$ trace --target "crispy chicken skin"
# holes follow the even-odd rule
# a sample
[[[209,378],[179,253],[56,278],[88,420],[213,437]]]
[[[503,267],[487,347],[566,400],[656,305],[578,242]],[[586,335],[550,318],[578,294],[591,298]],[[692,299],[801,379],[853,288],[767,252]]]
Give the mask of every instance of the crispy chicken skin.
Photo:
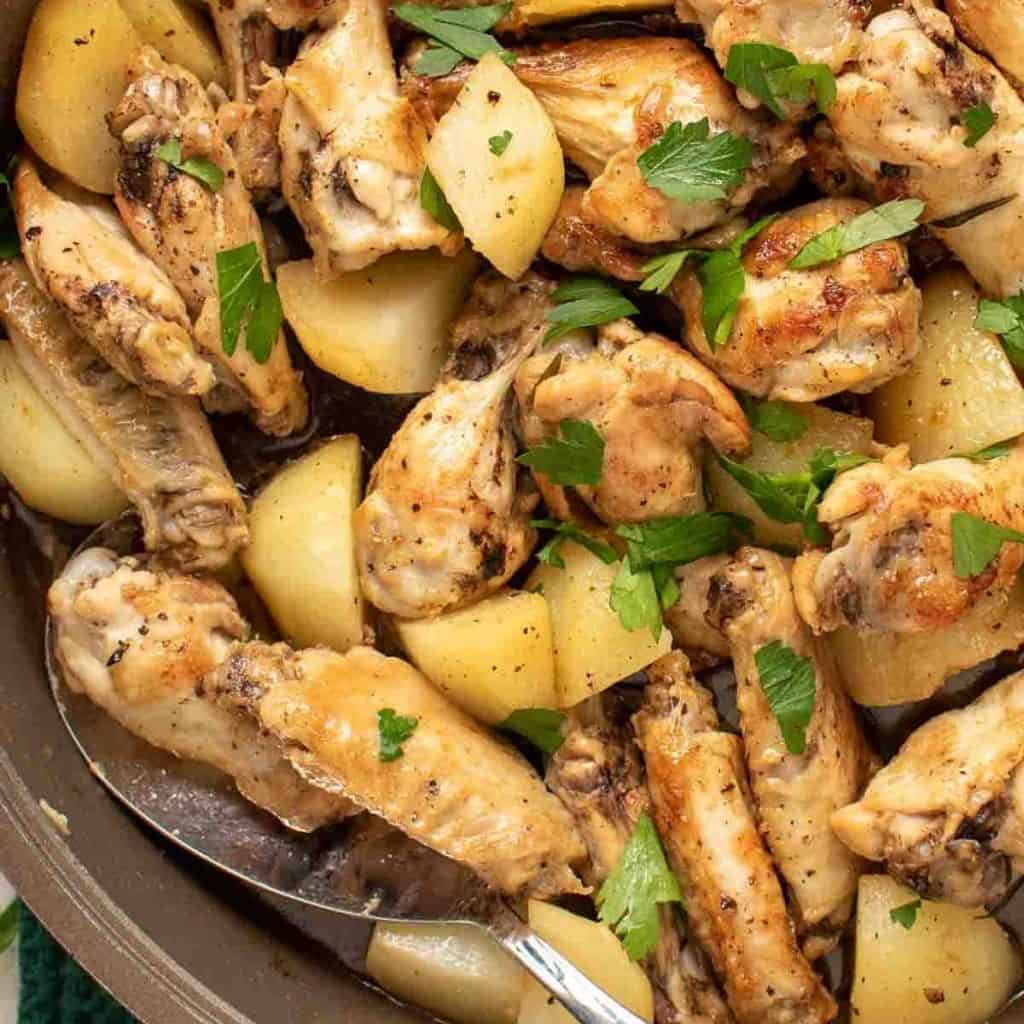
[[[491,272],[476,280],[470,300],[453,327],[451,353],[434,392],[416,404],[371,472],[367,494],[355,516],[356,552],[363,592],[378,609],[401,617],[421,618],[473,602],[501,586],[526,560],[537,536],[528,524],[537,500],[536,493],[522,485],[512,427],[511,392],[516,373],[546,333],[552,283],[531,272],[515,283]]]
[[[972,48],[989,56],[1018,88],[1024,87],[1024,0],[946,0],[945,6],[958,32]]]
[[[900,448],[881,461],[867,464],[840,475],[826,493],[818,512],[819,520],[834,532],[831,551],[813,550],[800,555],[793,570],[794,590],[801,615],[817,634],[846,625],[867,631],[910,632],[942,628],[961,617],[982,595],[1010,587],[1024,562],[1024,547],[1006,543],[988,568],[978,576],[962,579],[954,573],[950,517],[958,510],[1011,529],[1024,530],[1024,497],[1021,480],[1024,450],[1016,446],[1008,457],[981,464],[965,458],[951,458],[909,467]]]
[[[878,16],[869,24],[856,64],[838,78],[838,99],[828,115],[842,150],[856,172],[872,186],[879,200],[916,197],[926,203],[923,218],[988,293],[1004,298],[1024,289],[1024,197],[1019,186],[1024,172],[1024,151],[1018,142],[1024,126],[1024,101],[991,64],[960,43],[946,14],[918,0]],[[984,101],[996,114],[995,126],[972,148],[963,144],[967,131],[962,122],[965,111]],[[957,227],[942,228],[942,222],[1011,197],[1011,202],[972,217]]]
[[[309,831],[353,812],[346,799],[307,784],[283,756],[280,746],[246,716],[219,706],[201,694],[201,680],[227,657],[235,641],[246,639],[250,630],[229,593],[215,581],[167,571],[136,557],[121,558],[105,548],[91,548],[74,557],[50,588],[48,599],[54,653],[66,684],[76,693],[84,693],[133,734],[179,757],[209,763],[233,777],[241,794],[294,829]]]
[[[784,214],[744,247],[743,259],[747,283],[727,344],[711,349],[703,326],[701,282],[693,268],[685,268],[672,285],[672,295],[685,314],[685,339],[690,349],[732,386],[760,396],[799,402],[811,402],[844,391],[867,392],[906,371],[918,352],[921,296],[910,276],[906,246],[899,240],[877,243],[815,269],[790,269],[789,263],[812,237],[867,210],[868,204],[856,199],[823,199]]]
[[[1024,869],[1024,673],[1017,673],[998,683],[967,707],[933,717],[910,736],[893,760],[878,773],[859,801],[837,811],[832,818],[833,831],[858,855],[883,863],[886,870],[928,898],[949,901],[971,907],[991,909],[1000,904]]]
[[[609,690],[578,705],[569,712],[563,744],[548,762],[547,784],[571,812],[589,852],[589,869],[583,879],[597,890],[617,865],[641,814],[650,811],[650,799],[644,778],[643,762],[631,732],[627,702]],[[710,974],[703,953],[686,935],[686,929],[675,907],[659,907],[660,926],[658,946],[643,964],[655,991],[655,1024],[727,1024],[733,1020]]]
[[[307,417],[307,398],[299,375],[293,370],[283,332],[278,337],[266,362],[257,362],[241,337],[231,357],[222,348],[216,264],[217,253],[254,242],[266,259],[262,231],[231,150],[218,130],[212,107],[198,80],[187,70],[165,62],[154,49],[145,46],[129,62],[127,93],[109,119],[111,130],[121,142],[121,167],[115,186],[115,201],[121,216],[140,246],[164,269],[183,297],[194,323],[197,344],[216,369],[217,386],[206,402],[213,411],[248,410],[259,427],[269,433],[283,436],[303,427]],[[217,192],[155,156],[158,148],[171,139],[181,143],[183,159],[201,156],[224,171],[224,182]]]
[[[565,419],[589,421],[605,441],[602,475],[597,487],[578,485],[574,491],[607,523],[634,522],[704,510],[702,467],[705,438],[719,452],[741,456],[749,450],[750,428],[733,394],[708,370],[678,346],[659,335],[643,333],[627,320],[618,320],[599,328],[596,348],[580,358],[578,353],[547,349],[525,362],[515,378],[521,429],[526,444],[534,446],[559,433],[559,424]],[[556,515],[567,511],[567,498],[538,471],[533,476]]]
[[[838,1009],[799,949],[778,878],[759,834],[743,764],[741,739],[719,730],[711,696],[694,678],[684,654],[673,651],[650,667],[643,707],[633,719],[646,764],[655,820],[673,870],[683,884],[690,926],[711,958],[738,1024],[808,1024],[832,1020]]]
[[[761,830],[790,892],[790,903],[805,955],[814,960],[834,948],[853,911],[859,877],[865,865],[833,835],[829,823],[832,813],[860,796],[875,764],[827,647],[815,639],[796,611],[787,560],[771,552],[750,547],[741,549],[710,580],[707,619],[727,636],[737,679],[737,700],[748,770]],[[815,675],[814,711],[806,732],[806,750],[801,754],[790,753],[762,688],[755,660],[757,650],[777,641],[812,661]]]
[[[312,248],[318,273],[325,278],[365,267],[390,251],[436,247],[453,237],[422,208],[418,189],[425,166],[426,132],[409,99],[400,95],[387,30],[387,0],[348,0],[336,24],[319,37],[309,37],[303,51],[284,77],[287,91],[280,131],[283,191]]]
[[[75,203],[58,195],[43,183],[34,160],[23,154],[14,177],[13,195],[23,254],[37,284],[64,310],[75,330],[123,376],[153,395],[203,395],[213,386],[213,370],[195,350],[186,306],[162,270],[134,245],[104,201],[92,199],[88,205]]]
[[[710,604],[710,588],[717,575],[728,567],[732,556],[723,554],[697,560],[675,570],[676,581],[680,589],[680,596],[674,605],[665,612],[665,623],[672,635],[676,645],[684,651],[691,663],[710,656],[715,660],[730,658],[730,643],[719,627],[708,622],[707,617]]]
[[[783,193],[795,184],[804,147],[792,126],[744,110],[713,64],[696,45],[684,39],[643,37],[614,39],[587,39],[542,48],[519,50],[512,70],[535,94],[550,117],[567,158],[592,180],[580,207],[587,220],[636,243],[671,242],[724,222],[756,200]],[[645,182],[635,161],[674,121],[688,124],[707,117],[713,134],[727,130],[750,139],[754,147],[753,164],[742,183],[727,199],[692,203],[671,200]],[[464,64],[447,77],[432,79],[406,75],[406,85],[421,107],[437,117],[451,104],[468,70]]]
[[[239,644],[218,671],[207,677],[206,688],[225,706],[251,713],[262,729],[280,741],[296,770],[314,785],[345,796],[435,850],[472,868],[489,884],[509,896],[542,898],[585,891],[574,870],[587,854],[568,812],[519,754],[444,698],[422,675],[405,662],[359,646],[342,655],[321,648],[295,652],[283,644]],[[379,710],[388,708],[417,720],[416,729],[403,745],[403,755],[387,763],[380,758]]]
[[[75,334],[57,306],[36,288],[23,260],[0,261],[0,323],[5,324],[20,365],[63,423],[136,506],[143,523],[145,546],[187,569],[214,569],[225,565],[248,540],[244,503],[223,461],[204,415],[194,399],[149,397],[118,374]]]

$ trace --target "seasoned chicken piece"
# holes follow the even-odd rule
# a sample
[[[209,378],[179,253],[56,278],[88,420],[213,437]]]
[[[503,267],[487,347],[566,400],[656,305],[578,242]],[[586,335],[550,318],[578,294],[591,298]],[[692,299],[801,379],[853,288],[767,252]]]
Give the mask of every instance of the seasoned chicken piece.
[[[293,370],[282,331],[265,362],[257,361],[241,336],[232,355],[226,353],[222,342],[216,262],[218,253],[255,242],[263,258],[263,274],[267,270],[262,232],[247,190],[240,180],[234,157],[217,127],[211,105],[198,80],[188,70],[166,63],[153,48],[145,47],[132,57],[128,69],[129,87],[110,119],[111,131],[120,139],[122,164],[115,186],[115,202],[126,224],[139,244],[167,273],[184,298],[195,325],[196,342],[215,367],[218,385],[206,403],[214,412],[247,409],[263,431],[283,436],[303,427],[307,417],[307,397],[298,374]],[[184,160],[193,157],[209,160],[224,172],[223,185],[216,191],[156,156],[156,150],[171,139],[180,143]]]
[[[747,764],[761,830],[790,892],[792,911],[805,954],[810,960],[825,955],[836,945],[852,914],[863,861],[852,855],[833,834],[828,823],[833,812],[860,796],[875,764],[829,650],[815,638],[797,614],[789,574],[789,561],[769,551],[750,547],[741,549],[710,581],[707,620],[722,630],[729,642],[737,683],[737,700]],[[791,753],[766,697],[755,659],[758,651],[777,641],[813,664],[815,690],[813,714],[805,732],[806,748],[802,754]]]
[[[685,314],[685,339],[689,347],[730,385],[756,395],[808,403],[844,391],[867,392],[906,371],[918,352],[921,297],[911,278],[906,247],[899,239],[874,244],[833,262],[810,269],[791,269],[788,264],[811,238],[866,211],[868,204],[856,199],[824,199],[786,213],[745,245],[743,256],[746,284],[727,344],[710,347],[702,321],[703,289],[695,269],[687,267],[674,281],[671,293]]]
[[[664,618],[676,645],[682,649],[692,663],[697,659],[711,657],[716,660],[730,658],[730,643],[720,628],[708,622],[707,618],[710,605],[712,581],[730,564],[731,556],[723,554],[700,559],[678,569],[675,574],[680,596],[674,605],[665,611]]]
[[[249,717],[217,705],[202,691],[202,678],[227,658],[234,642],[248,638],[249,630],[230,594],[218,582],[166,571],[141,558],[120,558],[108,549],[91,548],[74,557],[50,588],[48,600],[54,652],[65,682],[75,693],[83,693],[132,733],[179,757],[211,764],[233,777],[242,795],[297,830],[308,831],[352,813],[354,809],[343,797],[309,785],[287,761],[278,742],[263,733]]]
[[[785,193],[796,181],[804,147],[792,125],[777,123],[773,116],[747,112],[739,105],[732,90],[699,47],[685,39],[643,37],[614,39],[586,39],[538,49],[518,50],[512,70],[534,92],[551,119],[567,157],[592,180],[580,207],[587,220],[637,243],[671,242],[720,224],[753,202]],[[727,130],[751,140],[754,160],[743,181],[726,199],[688,203],[670,199],[646,183],[637,164],[637,157],[657,140],[671,123],[678,121],[685,125],[707,118],[712,134]],[[406,84],[421,108],[438,117],[452,102],[467,72],[465,64],[450,75],[434,79],[406,76]]]
[[[511,897],[545,897],[585,891],[574,870],[587,854],[568,812],[515,750],[499,740],[445,698],[421,674],[405,662],[360,646],[342,655],[321,648],[295,652],[283,644],[248,643],[238,646],[221,668],[207,678],[206,687],[224,706],[248,711],[266,732],[280,741],[296,770],[315,786],[344,795],[427,846],[475,870],[488,883]],[[382,760],[378,713],[386,708],[417,722],[396,760]]]
[[[1024,490],[1021,485],[1024,449],[1015,447],[1009,457],[980,464],[967,458],[951,458],[909,467],[900,448],[881,462],[870,463],[842,474],[827,491],[818,513],[819,520],[834,532],[831,551],[813,550],[798,557],[793,579],[800,614],[818,634],[846,624],[864,630],[908,632],[936,629],[953,623],[984,594],[1010,587],[1024,562],[1024,547],[1007,542],[982,574],[962,579],[954,572],[950,517],[958,510],[1011,529],[1024,530]]]
[[[470,300],[453,327],[452,350],[435,390],[414,407],[373,469],[366,496],[355,515],[356,553],[364,595],[379,609],[401,617],[421,618],[470,603],[501,586],[526,560],[537,536],[528,524],[538,495],[525,487],[516,463],[510,394],[517,371],[545,336],[552,283],[532,273],[514,283],[493,272],[477,279]]]
[[[650,800],[645,783],[642,759],[631,734],[626,703],[609,690],[582,703],[569,712],[564,742],[548,764],[547,784],[570,810],[590,854],[589,873],[583,877],[596,891],[618,864],[639,817],[650,810]],[[657,947],[643,963],[654,990],[656,1024],[727,1024],[733,1019],[708,971],[703,951],[687,938],[685,926],[675,907],[659,906],[659,938]]]
[[[425,164],[426,132],[410,102],[400,95],[387,30],[387,0],[348,0],[336,24],[319,37],[309,37],[301,55],[284,76],[288,93],[281,122],[282,188],[312,247],[318,273],[325,278],[364,267],[394,250],[424,249],[447,242],[453,236],[422,208],[419,191]]]
[[[596,488],[579,484],[574,490],[600,518],[609,523],[636,522],[704,510],[702,471],[705,438],[720,452],[743,456],[749,449],[750,431],[745,416],[729,389],[684,350],[658,334],[645,334],[625,319],[600,327],[597,348],[582,356],[548,349],[525,362],[516,378],[521,433],[529,446],[539,445],[548,437],[557,436],[562,420],[587,420],[605,442],[602,476]],[[535,480],[556,515],[567,508],[566,496],[540,473],[534,472]]]
[[[279,142],[280,125],[286,93],[283,76],[277,69],[267,68],[266,79],[256,92],[251,102],[223,102],[216,109],[217,126],[233,152],[242,183],[260,201],[274,197],[281,184],[281,154]]]
[[[840,839],[859,855],[883,863],[887,871],[926,897],[989,910],[1001,903],[1024,871],[1024,692],[1024,673],[1016,673],[994,686],[965,708],[938,715],[913,732],[895,757],[875,777],[860,800],[834,813],[831,825]]]
[[[1024,88],[1024,0],[946,0],[945,6],[959,33],[972,48],[988,55],[1019,89]]]
[[[684,654],[673,652],[651,666],[643,707],[633,720],[646,764],[656,823],[672,868],[683,883],[690,926],[709,954],[738,1024],[808,1024],[833,1020],[838,1008],[799,949],[775,869],[759,835],[743,765],[742,744],[737,736],[720,731],[710,695],[694,678]]]
[[[879,200],[916,197],[926,204],[923,218],[987,292],[1004,298],[1024,290],[1024,196],[1019,185],[1024,175],[1024,148],[1019,144],[1024,125],[1024,101],[989,62],[960,43],[946,14],[918,0],[909,5],[877,16],[868,26],[856,65],[838,78],[838,99],[828,116],[844,153],[858,174],[872,185]],[[974,147],[965,146],[964,112],[981,103],[989,104],[997,118],[993,127]]]
[[[38,285],[65,311],[76,331],[126,378],[153,395],[203,395],[213,386],[213,369],[195,350],[185,304],[163,272],[136,247],[120,225],[113,210],[97,199],[85,206],[63,198],[43,184],[33,158],[23,154],[14,177],[13,197],[23,254]]]
[[[248,542],[244,503],[223,461],[206,420],[195,399],[149,397],[118,374],[76,335],[56,305],[35,287],[23,260],[0,261],[0,323],[5,325],[20,364],[62,422],[135,505],[143,524],[145,545],[187,569],[218,569]]]

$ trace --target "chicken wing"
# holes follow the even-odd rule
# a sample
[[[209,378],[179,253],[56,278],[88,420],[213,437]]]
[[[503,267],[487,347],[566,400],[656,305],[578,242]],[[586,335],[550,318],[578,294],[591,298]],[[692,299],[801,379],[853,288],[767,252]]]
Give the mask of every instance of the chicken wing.
[[[361,646],[340,655],[322,648],[296,652],[284,645],[250,643],[239,646],[204,685],[224,706],[249,712],[269,735],[279,739],[296,770],[314,785],[345,796],[404,831],[419,842],[474,869],[486,882],[509,896],[545,897],[585,891],[573,869],[584,861],[587,852],[568,812],[521,756],[449,702],[422,675],[406,663]],[[378,713],[385,708],[417,721],[398,758],[382,760]]]
[[[988,55],[1020,90],[1024,87],[1024,0],[946,0],[945,6],[958,31],[971,47]]]
[[[299,58],[284,76],[288,92],[281,123],[282,189],[312,248],[318,273],[325,278],[365,267],[384,254],[401,249],[424,249],[441,244],[453,236],[421,206],[419,188],[425,165],[426,132],[410,102],[400,95],[387,30],[387,0],[348,0],[337,23],[318,38],[310,36]]]
[[[131,732],[178,757],[211,764],[233,777],[241,794],[297,830],[308,831],[352,813],[353,807],[344,798],[307,784],[284,757],[279,743],[262,733],[249,717],[217,705],[202,693],[202,678],[228,657],[234,642],[248,638],[249,630],[230,594],[217,582],[157,569],[144,559],[122,558],[104,548],[91,548],[74,557],[50,588],[48,602],[55,654],[65,682],[73,692],[83,693]]]
[[[707,618],[711,597],[711,586],[717,575],[729,565],[732,556],[722,554],[700,559],[678,569],[675,576],[681,594],[675,604],[664,612],[665,623],[671,633],[676,645],[684,651],[691,663],[709,656],[715,660],[726,659],[731,655],[729,641],[719,627],[708,622]]]
[[[226,467],[203,414],[194,399],[149,397],[122,377],[76,335],[56,305],[35,287],[24,261],[0,261],[0,323],[5,324],[20,364],[65,426],[135,505],[142,520],[147,550],[160,551],[186,569],[214,569],[225,565],[248,540],[244,503]]]
[[[122,229],[113,210],[97,199],[85,206],[63,198],[44,184],[34,161],[26,154],[19,162],[14,178],[13,196],[24,257],[38,285],[64,310],[74,328],[123,376],[152,395],[203,395],[213,386],[213,369],[195,350],[185,304],[164,273],[141,252]]]
[[[965,458],[951,458],[909,467],[900,449],[882,461],[861,466],[839,476],[826,493],[818,511],[818,520],[834,531],[831,551],[811,550],[797,558],[793,580],[800,614],[816,633],[827,632],[846,624],[866,631],[912,632],[941,628],[954,622],[984,594],[1010,587],[1024,561],[1024,547],[1008,542],[980,575],[963,578],[954,572],[950,517],[962,511],[994,524],[1024,531],[1024,492],[1021,487],[1024,450],[1016,446],[1008,457],[981,464]]]
[[[793,597],[788,562],[773,552],[744,547],[710,579],[707,619],[728,637],[737,683],[737,700],[747,765],[762,833],[790,892],[793,914],[805,955],[814,960],[834,948],[852,913],[863,862],[851,854],[833,834],[829,823],[832,813],[858,797],[875,765],[830,653],[799,618]],[[804,753],[791,753],[764,692],[755,658],[758,650],[778,641],[813,664],[815,690],[813,714],[806,730]]]
[[[726,345],[710,346],[704,329],[702,284],[695,270],[686,267],[672,284],[672,295],[685,314],[685,340],[689,347],[730,385],[756,395],[808,403],[844,391],[867,392],[906,371],[918,352],[921,296],[910,275],[906,246],[899,240],[876,243],[833,262],[811,269],[791,269],[788,264],[811,238],[862,213],[869,205],[857,199],[824,199],[785,213],[744,247],[743,258],[746,286]]]
[[[742,760],[742,741],[719,729],[710,694],[694,679],[685,656],[675,651],[651,666],[643,707],[633,719],[646,764],[656,823],[670,862],[684,888],[690,925],[710,956],[738,1024],[808,1024],[833,1020],[838,1008],[799,949],[778,878],[758,832]]]
[[[516,462],[510,395],[516,373],[545,335],[552,283],[532,273],[513,283],[492,272],[476,280],[471,298],[453,328],[453,348],[434,392],[416,404],[372,471],[367,494],[355,516],[356,552],[364,595],[379,609],[402,617],[419,618],[470,603],[502,585],[524,563],[537,537],[528,524],[538,496],[524,487]]]
[[[607,523],[634,522],[704,510],[702,471],[705,438],[719,452],[743,455],[749,450],[750,428],[733,394],[709,371],[679,347],[658,334],[646,334],[624,319],[599,328],[597,348],[584,355],[549,349],[525,362],[516,378],[522,436],[531,447],[558,433],[560,423],[565,419],[589,421],[605,441],[602,475],[596,487],[578,485],[574,491]],[[536,470],[533,478],[556,514],[566,507],[566,497]]]
[[[1024,673],[1016,673],[994,686],[967,707],[938,715],[913,732],[895,757],[875,777],[860,800],[834,813],[831,825],[840,839],[859,855],[884,864],[886,870],[928,898],[944,900],[971,907],[992,909],[1001,902],[1024,871],[1024,692]]]
[[[587,39],[536,49],[518,50],[512,70],[534,92],[551,119],[566,156],[592,180],[581,207],[587,220],[637,243],[671,242],[720,224],[753,202],[784,193],[796,182],[804,146],[792,125],[776,122],[772,116],[744,111],[715,66],[696,45],[685,39],[642,37],[613,39]],[[751,140],[754,160],[741,185],[725,199],[688,203],[670,199],[644,181],[636,158],[657,140],[672,122],[691,123],[706,118],[713,134],[727,130]],[[463,65],[448,76],[432,79],[407,75],[405,80],[419,107],[436,118],[452,103],[468,70]]]
[[[167,273],[184,298],[195,325],[196,342],[217,371],[217,386],[206,402],[215,411],[249,410],[260,428],[275,435],[289,434],[305,425],[308,400],[299,375],[293,370],[282,331],[265,361],[257,361],[241,337],[232,355],[223,351],[216,263],[218,253],[255,242],[266,262],[261,228],[231,151],[217,127],[211,105],[198,80],[187,70],[165,62],[153,48],[145,47],[129,62],[127,93],[109,119],[112,131],[121,141],[121,168],[115,185],[115,201],[123,219],[139,244]],[[182,157],[208,159],[224,173],[223,183],[217,191],[156,156],[160,146],[172,140],[181,143]]]

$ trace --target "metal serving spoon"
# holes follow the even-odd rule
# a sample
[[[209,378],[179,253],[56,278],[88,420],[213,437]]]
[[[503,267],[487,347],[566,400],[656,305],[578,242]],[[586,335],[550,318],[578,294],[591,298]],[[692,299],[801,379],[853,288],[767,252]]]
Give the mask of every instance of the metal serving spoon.
[[[361,870],[357,861],[361,833],[358,820],[305,835],[288,830],[269,814],[244,801],[227,777],[207,766],[181,760],[136,738],[88,699],[68,689],[52,649],[53,630],[48,619],[46,643],[47,670],[58,709],[69,732],[92,771],[114,796],[162,836],[218,869],[268,893],[319,909],[369,921],[467,922],[485,929],[543,985],[581,1024],[643,1024],[642,1019],[616,1002],[527,926],[499,895],[488,889],[468,871],[408,840],[404,857],[416,860],[418,871],[410,871],[399,853],[393,879],[378,871]],[[124,552],[132,550],[133,525],[123,519],[100,527],[82,547],[100,544]]]

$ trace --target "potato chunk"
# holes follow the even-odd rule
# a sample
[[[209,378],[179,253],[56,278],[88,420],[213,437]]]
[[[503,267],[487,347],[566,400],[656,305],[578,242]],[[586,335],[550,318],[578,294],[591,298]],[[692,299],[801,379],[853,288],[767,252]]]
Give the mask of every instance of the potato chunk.
[[[212,29],[199,12],[184,0],[117,0],[143,42],[157,49],[166,60],[184,67],[196,75],[204,85],[214,82],[227,89],[228,84],[226,67]]]
[[[399,637],[414,664],[437,686],[465,710],[486,724],[502,723],[516,709],[557,707],[550,611],[545,598],[538,594],[505,590],[466,608],[428,619],[394,621]]]
[[[539,585],[550,609],[554,642],[555,677],[560,707],[570,707],[603,690],[629,675],[646,667],[670,649],[671,639],[666,628],[656,642],[648,629],[626,630],[609,604],[610,587],[621,567],[620,562],[607,565],[580,545],[567,542],[561,551],[565,569],[541,563],[530,576],[526,589],[535,591]]]
[[[277,284],[285,315],[307,354],[320,368],[350,383],[376,393],[399,394],[427,392],[433,388],[445,357],[450,324],[464,302],[479,262],[468,248],[454,258],[448,259],[436,250],[390,253],[369,267],[326,282],[317,278],[312,259],[283,264],[277,271]]]
[[[442,117],[429,144],[427,163],[475,248],[506,276],[516,279],[528,268],[556,214],[564,188],[564,159],[549,116],[533,94],[495,54],[488,54],[471,70],[452,107]],[[500,155],[492,150],[496,139],[508,139]]]
[[[99,467],[63,425],[21,368],[9,343],[0,340],[0,463],[0,471],[28,506],[56,518],[79,524],[98,524],[116,516],[128,506],[127,500],[108,474]]]
[[[917,900],[917,894],[886,876],[873,875],[861,877],[857,912],[854,981],[852,996],[853,1020],[877,1024],[982,1024],[1000,1009],[1013,991],[1022,971],[1019,956],[1009,937],[996,920],[954,905],[923,901],[910,930],[890,918],[890,911]]]
[[[362,464],[360,441],[355,435],[337,437],[282,469],[255,498],[250,513],[250,544],[241,554],[242,565],[285,638],[298,648],[323,644],[341,653],[363,642],[364,608],[356,568],[352,516],[361,496]]]
[[[535,25],[599,14],[608,15],[657,10],[674,6],[670,0],[515,0],[513,17],[527,25]]]
[[[921,350],[909,371],[873,392],[868,399],[868,413],[875,419],[877,439],[888,444],[909,443],[912,460],[920,462],[976,451],[1024,433],[1024,389],[996,337],[973,327],[981,292],[963,270],[948,270],[932,274],[922,286]]]
[[[367,971],[389,993],[456,1024],[515,1024],[526,978],[524,970],[481,928],[463,924],[405,924],[379,923],[375,928],[367,956]]]
[[[551,904],[530,900],[528,916],[529,924],[537,934],[564,955],[593,981],[623,1005],[647,1021],[653,1021],[654,1007],[650,983],[639,965],[630,961],[622,945],[606,925],[588,920]],[[574,1018],[558,1005],[538,983],[528,978],[517,1024],[573,1024]]]
[[[112,194],[119,161],[117,144],[107,129],[105,117],[120,100],[125,89],[125,71],[128,58],[143,42],[117,0],[41,0],[31,23],[24,48],[16,98],[16,119],[25,140],[46,162],[78,184],[96,192]]]

